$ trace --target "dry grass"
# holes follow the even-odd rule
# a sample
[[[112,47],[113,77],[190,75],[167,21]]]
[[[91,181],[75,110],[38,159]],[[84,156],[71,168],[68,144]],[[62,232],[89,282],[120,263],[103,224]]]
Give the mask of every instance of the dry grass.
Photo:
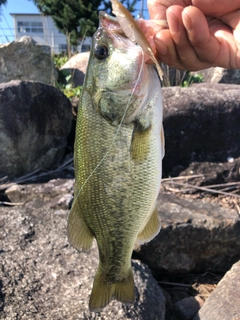
[[[167,193],[175,194],[183,198],[199,199],[207,201],[212,202],[226,208],[234,209],[240,216],[240,182],[234,182],[204,186],[198,186],[191,184],[191,179],[201,178],[202,179],[204,175],[199,175],[195,176],[181,176],[174,178],[163,179],[162,184],[162,190]]]

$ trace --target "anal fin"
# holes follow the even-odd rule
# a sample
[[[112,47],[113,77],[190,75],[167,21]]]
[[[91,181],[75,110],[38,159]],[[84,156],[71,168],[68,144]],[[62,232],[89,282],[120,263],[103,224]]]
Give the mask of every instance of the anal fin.
[[[152,213],[150,217],[150,218],[145,226],[142,231],[138,234],[137,241],[138,242],[141,244],[148,242],[154,238],[159,232],[161,227],[158,213],[157,208],[155,208]]]
[[[81,209],[76,199],[74,201],[68,217],[67,230],[68,237],[70,244],[74,246],[77,249],[89,250],[91,248],[94,236],[88,227],[85,221],[81,212]]]

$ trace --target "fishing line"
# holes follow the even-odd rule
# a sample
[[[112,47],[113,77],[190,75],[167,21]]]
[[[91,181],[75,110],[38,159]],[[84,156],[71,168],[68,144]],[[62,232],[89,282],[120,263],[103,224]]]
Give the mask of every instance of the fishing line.
[[[124,111],[123,115],[118,127],[114,138],[109,148],[103,157],[97,165],[89,175],[83,184],[78,192],[76,197],[74,201],[75,202],[79,196],[84,187],[89,180],[96,171],[100,166],[109,154],[115,142],[123,123],[125,117],[127,112],[132,98],[138,84],[140,80],[141,75],[143,70],[144,62],[144,54],[143,50],[139,45],[139,47],[141,50],[142,57],[141,66],[137,80],[133,88],[126,107]],[[72,207],[73,209],[73,204]]]

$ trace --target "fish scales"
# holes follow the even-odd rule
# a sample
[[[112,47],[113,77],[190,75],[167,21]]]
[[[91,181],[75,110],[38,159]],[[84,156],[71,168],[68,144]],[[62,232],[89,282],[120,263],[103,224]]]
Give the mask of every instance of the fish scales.
[[[100,26],[93,39],[93,44],[79,107],[76,130],[75,151],[75,197],[68,221],[68,234],[69,240],[76,248],[90,249],[94,237],[97,242],[99,253],[99,266],[96,274],[90,299],[90,309],[96,311],[104,307],[114,298],[126,303],[134,303],[134,285],[131,267],[131,254],[136,241],[142,242],[149,241],[159,230],[159,222],[155,207],[156,200],[160,189],[161,173],[161,162],[163,154],[163,147],[160,137],[162,126],[162,111],[160,83],[153,66],[144,64],[141,72],[143,55],[140,48],[125,37],[117,33],[111,33],[108,28],[112,21],[115,25],[117,21],[105,14],[100,13]],[[102,54],[107,47],[106,59],[102,59]],[[126,115],[122,121],[126,107]]]

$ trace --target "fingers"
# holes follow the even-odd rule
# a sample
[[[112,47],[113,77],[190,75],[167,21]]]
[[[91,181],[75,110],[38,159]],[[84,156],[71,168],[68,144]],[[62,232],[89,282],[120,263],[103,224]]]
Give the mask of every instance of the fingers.
[[[160,61],[172,67],[174,67],[178,69],[185,69],[178,56],[177,52],[175,48],[175,45],[172,38],[171,37],[170,30],[162,30],[154,38],[157,51],[157,56]]]
[[[163,62],[178,69],[197,70],[209,67],[209,63],[205,59],[200,59],[189,40],[189,33],[186,29],[182,21],[182,17],[184,10],[184,8],[180,6],[171,6],[167,11],[167,18],[169,26],[168,34],[166,31],[168,30],[161,31],[156,34],[155,39],[156,47],[158,51],[158,58]],[[209,42],[209,35],[207,23],[205,18],[202,13],[198,9],[198,13],[193,17],[198,19],[198,33],[204,36],[205,42]]]
[[[148,0],[147,5],[148,5],[148,9],[150,17],[151,20],[156,19],[166,19],[166,14],[167,6],[159,2],[161,1],[152,0]]]
[[[183,25],[184,25],[187,31],[187,35],[189,42],[194,49],[197,59],[198,59],[197,68],[202,64],[198,62],[206,62],[211,66],[219,66],[227,68],[232,68],[236,67],[231,63],[232,58],[236,55],[236,47],[235,42],[233,36],[232,30],[224,24],[219,20],[213,18],[207,22],[206,18],[204,16],[201,11],[194,7],[189,7],[184,9],[182,16]],[[179,50],[177,46],[176,48],[177,52]]]
[[[183,65],[188,70],[199,70],[211,66],[215,63],[220,51],[220,44],[215,37],[210,34],[207,20],[201,11],[194,7],[180,8],[175,6],[168,9],[167,15],[170,27],[170,32],[174,42],[179,58]]]
[[[239,8],[240,4],[240,0],[230,2],[227,0],[219,0],[216,7],[216,0],[148,0],[148,5],[151,19],[167,19],[170,30],[155,30],[154,40],[156,45],[157,53],[159,60],[178,69],[199,70],[213,66],[238,69],[240,68],[240,12]]]
[[[175,45],[175,49],[176,49],[179,61],[184,68],[188,70],[193,70],[201,68],[207,67],[204,62],[205,61],[200,61],[192,45],[191,41],[189,41],[189,33],[182,22],[182,17],[184,8],[179,6],[173,6],[167,10],[167,17],[169,25],[170,33]],[[203,15],[199,17],[195,17],[199,20],[198,30],[200,25],[201,30],[199,30],[199,34],[203,34],[208,37],[210,34],[206,34],[207,28],[205,28],[206,22]]]
[[[233,36],[231,29],[221,22],[221,21],[214,18],[207,20],[203,13],[195,7],[189,7],[185,8],[178,6],[171,6],[167,11],[167,18],[169,26],[169,34],[166,30],[158,32],[155,37],[156,48],[158,52],[158,57],[162,62],[179,69],[184,69],[194,71],[199,70],[213,66],[219,66],[227,68],[237,68],[236,53],[237,55],[236,40]]]

